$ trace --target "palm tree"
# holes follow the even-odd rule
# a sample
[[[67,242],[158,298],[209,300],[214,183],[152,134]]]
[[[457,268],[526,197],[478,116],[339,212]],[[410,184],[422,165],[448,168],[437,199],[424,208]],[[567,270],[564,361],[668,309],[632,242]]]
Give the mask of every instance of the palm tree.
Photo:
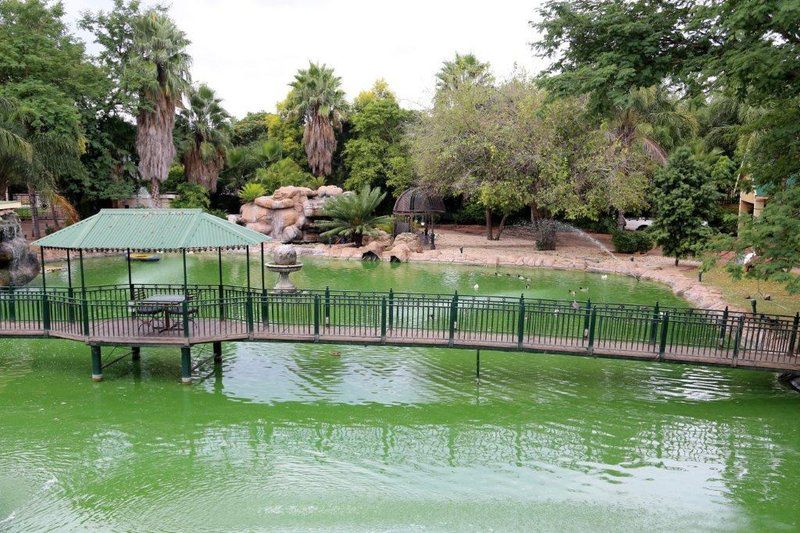
[[[310,169],[315,176],[328,176],[332,171],[332,160],[337,144],[334,130],[341,129],[341,122],[346,105],[343,92],[340,87],[341,79],[334,75],[333,69],[326,66],[310,63],[309,68],[299,70],[290,86],[292,87],[288,103],[288,111],[291,116],[302,117],[304,126],[303,141]]]
[[[391,220],[390,216],[375,216],[376,209],[385,198],[387,194],[379,188],[372,189],[366,184],[358,193],[347,193],[328,199],[324,209],[324,215],[332,219],[320,221],[318,226],[327,230],[320,235],[324,237],[335,237],[340,236],[351,238],[357,248],[363,245],[363,235],[375,235],[379,226],[388,224]]]
[[[139,172],[142,179],[150,182],[153,201],[156,206],[160,205],[160,183],[166,180],[176,152],[173,142],[173,131],[176,117],[175,110],[190,85],[189,68],[191,61],[186,51],[189,41],[169,17],[155,10],[150,10],[134,22],[134,48],[138,55],[129,66],[141,73],[140,98],[136,119],[137,123],[136,148],[139,155]]]
[[[221,101],[207,85],[202,84],[197,88],[189,91],[188,104],[181,112],[179,119],[179,128],[182,138],[179,144],[181,160],[184,166],[186,176],[189,182],[201,185],[211,192],[216,192],[218,178],[226,160],[227,150],[230,145],[230,116],[221,105]]]
[[[615,107],[611,119],[605,124],[610,137],[620,143],[623,147],[628,148],[638,143],[652,160],[662,166],[667,163],[668,150],[697,131],[698,125],[696,117],[687,109],[678,104],[663,87],[654,86],[645,88],[633,88],[624,103]]]
[[[436,76],[437,99],[440,99],[446,95],[455,91],[459,88],[466,84],[487,86],[493,83],[494,79],[490,71],[490,64],[481,62],[472,54],[467,54],[463,55],[456,53],[454,60],[445,61]]]

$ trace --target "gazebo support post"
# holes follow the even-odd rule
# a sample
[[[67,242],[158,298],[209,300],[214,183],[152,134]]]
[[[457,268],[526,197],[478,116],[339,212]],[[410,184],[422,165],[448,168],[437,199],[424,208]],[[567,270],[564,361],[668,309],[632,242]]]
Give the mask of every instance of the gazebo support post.
[[[223,276],[222,260],[221,247],[218,247],[218,287],[219,309],[219,316],[220,320],[225,320],[224,299]]]
[[[133,300],[135,299],[135,292],[132,280],[131,254],[130,249],[127,249],[126,253],[127,267],[128,279],[130,299]]]
[[[246,246],[246,277],[247,291],[249,296],[251,286],[250,263],[250,250],[249,246]]]
[[[45,331],[49,330],[50,326],[50,313],[47,295],[47,289],[45,275],[44,252],[44,247],[40,247],[40,256],[42,280],[42,326]]]
[[[86,297],[85,281],[84,270],[83,257],[83,253],[82,249],[79,249],[79,263],[80,277],[82,297],[85,301]]]
[[[188,294],[188,278],[187,271],[186,252],[186,248],[181,249],[182,253],[183,278],[183,292],[185,298]]]
[[[68,307],[68,320],[71,324],[75,322],[75,314],[72,300],[74,293],[72,285],[71,262],[70,251],[71,250],[67,249],[67,266],[68,288],[68,298],[69,302]]]
[[[92,373],[91,377],[92,381],[98,382],[103,380],[102,366],[101,353],[101,347],[98,345],[91,345]]]

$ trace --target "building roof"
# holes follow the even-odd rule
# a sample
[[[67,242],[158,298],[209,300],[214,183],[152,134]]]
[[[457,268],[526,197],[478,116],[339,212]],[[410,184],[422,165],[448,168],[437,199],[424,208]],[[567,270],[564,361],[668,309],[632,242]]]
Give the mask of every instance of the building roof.
[[[127,250],[146,251],[206,250],[220,248],[238,248],[267,242],[270,238],[258,232],[229,222],[198,209],[103,209],[99,213],[42,238],[32,243],[43,247],[65,249],[122,251]]]
[[[407,190],[400,194],[396,201],[393,211],[394,214],[400,215],[441,213],[445,212],[445,207],[441,198],[421,187],[416,187]]]

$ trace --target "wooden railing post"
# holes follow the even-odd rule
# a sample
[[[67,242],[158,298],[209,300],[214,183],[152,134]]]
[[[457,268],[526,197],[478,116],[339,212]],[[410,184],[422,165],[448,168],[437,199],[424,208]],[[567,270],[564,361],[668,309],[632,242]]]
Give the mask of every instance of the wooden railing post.
[[[190,336],[189,329],[189,321],[188,304],[188,300],[184,297],[181,305],[182,309],[182,322],[184,334],[184,337],[188,338]]]
[[[650,340],[651,345],[655,346],[657,339],[657,333],[660,320],[659,304],[660,303],[656,302],[653,312],[651,325]]]
[[[722,319],[722,325],[720,328],[719,341],[718,345],[720,348],[724,346],[725,338],[727,329],[727,325],[729,313],[729,308],[726,306],[723,312]]]
[[[735,338],[734,343],[734,347],[732,357],[732,366],[736,366],[737,361],[740,349],[741,341],[743,334],[745,316],[741,314],[738,319],[737,329]]]
[[[245,301],[246,307],[246,314],[247,330],[249,335],[252,335],[254,330],[254,318],[253,301],[252,292],[248,290]]]
[[[324,299],[325,297],[324,306],[324,319],[325,319],[324,323],[327,328],[330,324],[330,290],[328,286],[326,286],[325,290]]]
[[[385,343],[387,332],[387,301],[386,296],[382,296],[381,301],[381,341]]]
[[[389,292],[388,301],[388,329],[390,332],[393,328],[394,318],[394,294],[392,289],[390,288]]]
[[[47,293],[45,288],[42,293],[42,327],[45,332],[48,332],[50,328],[50,308]]]
[[[588,339],[588,345],[587,349],[588,353],[592,354],[594,350],[594,345],[596,326],[596,318],[597,310],[596,308],[592,308],[590,316],[589,328]]]
[[[667,337],[669,324],[669,312],[665,312],[663,318],[660,338],[658,356],[658,360],[663,360],[665,354],[667,341]]]
[[[592,308],[591,303],[591,299],[588,299],[586,303],[585,312],[584,323],[583,334],[584,338],[588,338],[589,333],[589,329],[591,317],[591,312]]]
[[[517,336],[517,343],[518,349],[522,349],[523,345],[525,324],[525,306],[524,295],[521,295],[520,297],[518,313]]]
[[[788,350],[788,355],[792,355],[794,352],[797,345],[798,329],[800,325],[800,311],[795,316],[793,322],[789,343]]]
[[[90,334],[89,313],[88,301],[84,295],[81,300],[81,304],[83,324],[83,333],[85,337],[89,337]]]
[[[11,288],[9,298],[9,305],[8,309],[9,313],[9,319],[12,323],[16,323],[16,293],[14,289],[15,288]]]
[[[451,301],[450,313],[449,330],[449,346],[453,346],[454,342],[455,332],[457,327],[458,313],[458,294],[456,290]]]
[[[319,295],[314,295],[313,308],[313,323],[315,340],[319,340],[320,330],[320,299]]]

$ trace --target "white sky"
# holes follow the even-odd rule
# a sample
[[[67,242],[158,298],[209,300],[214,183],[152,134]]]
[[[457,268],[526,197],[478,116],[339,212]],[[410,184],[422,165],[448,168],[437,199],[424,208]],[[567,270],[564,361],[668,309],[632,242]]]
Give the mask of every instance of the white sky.
[[[452,58],[455,52],[473,52],[480,60],[491,62],[496,78],[507,77],[516,65],[534,75],[546,64],[533,54],[529,44],[536,36],[529,24],[542,0],[403,0],[397,1],[371,0],[172,0],[170,12],[180,28],[185,31],[192,42],[190,52],[193,58],[192,76],[195,82],[206,82],[223,98],[226,109],[239,118],[249,111],[274,110],[275,104],[286,96],[288,85],[297,69],[307,66],[309,60],[326,63],[335,69],[350,100],[380,77],[386,79],[404,107],[419,108],[428,106],[433,94],[436,73],[445,59]],[[69,22],[74,22],[84,10],[111,9],[112,0],[63,0]],[[87,41],[91,36],[80,34]]]

